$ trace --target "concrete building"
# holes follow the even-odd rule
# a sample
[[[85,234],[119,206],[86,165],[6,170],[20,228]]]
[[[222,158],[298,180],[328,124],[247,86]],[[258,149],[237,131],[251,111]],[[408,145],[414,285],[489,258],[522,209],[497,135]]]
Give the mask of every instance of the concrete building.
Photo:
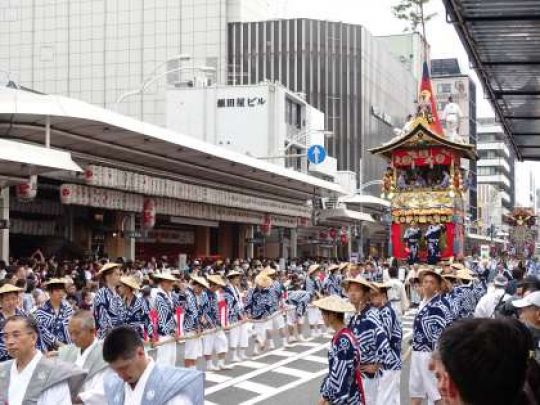
[[[176,131],[189,134],[198,139],[299,171],[312,173],[333,180],[336,174],[337,166],[336,158],[328,157],[318,165],[308,164],[306,156],[307,148],[312,145],[324,145],[324,114],[310,105],[301,97],[277,83],[263,82],[253,85],[230,86],[190,87],[172,89],[167,92],[167,127]]]
[[[68,96],[121,112],[145,121],[161,125],[165,123],[165,87],[181,81],[191,81],[201,67],[213,67],[216,73],[208,75],[211,81],[224,80],[227,70],[227,23],[231,21],[250,21],[266,17],[270,9],[268,0],[152,0],[65,0],[45,1],[22,0],[2,2],[2,23],[0,27],[0,80],[7,82],[9,78],[21,85],[44,93]],[[118,105],[116,101],[128,92],[133,92]],[[144,92],[136,94],[144,83],[148,84]],[[191,59],[179,58],[188,55]]]
[[[420,33],[415,32],[413,33],[406,33],[397,35],[381,36],[377,36],[378,41],[392,53],[397,56],[399,60],[413,75],[418,81],[421,79],[423,62],[430,59],[430,48]]]
[[[477,127],[476,86],[473,80],[467,75],[461,73],[457,59],[435,59],[431,61],[431,72],[434,90],[437,98],[437,108],[440,114],[443,112],[448,102],[449,97],[452,97],[454,102],[458,105],[462,113],[458,133],[463,140],[471,144],[477,144]],[[462,167],[469,173],[471,186],[468,195],[469,214],[472,221],[477,220],[477,194],[475,185],[477,184],[476,177],[477,170],[475,161],[469,162],[462,162]]]
[[[230,23],[228,28],[229,48],[229,85],[252,84],[267,80],[280,82],[294,92],[305,94],[307,102],[325,113],[325,129],[333,132],[334,136],[328,139],[326,144],[329,154],[338,160],[338,170],[346,170],[356,173],[358,185],[381,177],[385,164],[381,159],[371,156],[367,150],[388,140],[393,136],[393,128],[402,125],[407,115],[413,110],[412,102],[416,97],[417,88],[415,78],[407,68],[362,26],[335,22],[306,19],[290,19],[244,23]]]
[[[494,118],[479,118],[477,124],[477,147],[479,158],[477,165],[477,179],[478,213],[483,225],[482,230],[486,231],[492,224],[500,231],[507,230],[502,221],[502,216],[510,213],[514,206],[515,194],[515,184],[514,180],[515,172],[514,164],[515,158],[511,150],[507,144],[506,137],[501,126],[496,123]]]

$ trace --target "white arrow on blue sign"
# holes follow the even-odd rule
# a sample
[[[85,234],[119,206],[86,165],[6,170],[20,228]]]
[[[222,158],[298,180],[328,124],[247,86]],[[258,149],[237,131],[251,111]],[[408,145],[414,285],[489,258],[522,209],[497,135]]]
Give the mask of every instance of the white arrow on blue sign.
[[[326,151],[324,147],[320,145],[312,145],[312,146],[308,148],[307,154],[307,158],[310,163],[315,164],[319,164],[323,162],[325,160],[326,156]]]

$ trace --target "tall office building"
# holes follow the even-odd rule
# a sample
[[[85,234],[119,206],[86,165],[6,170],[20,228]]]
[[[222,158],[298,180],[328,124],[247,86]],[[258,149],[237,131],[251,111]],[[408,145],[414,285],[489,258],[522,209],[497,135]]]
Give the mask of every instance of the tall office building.
[[[267,18],[270,8],[270,0],[36,0],[2,1],[0,32],[0,82],[6,82],[8,78],[23,86],[46,93],[66,95],[121,112],[157,124],[165,124],[165,87],[200,76],[203,67],[211,67],[216,70],[203,73],[212,81],[219,81],[226,76],[227,26],[228,21],[241,21]],[[136,94],[143,84],[155,78],[141,94]],[[117,105],[116,101],[122,97],[123,101]]]
[[[325,128],[333,132],[333,136],[327,139],[328,154],[338,159],[338,170],[347,170],[356,173],[358,184],[381,177],[385,164],[380,158],[372,156],[367,150],[394,137],[393,128],[402,125],[406,117],[413,109],[413,101],[416,97],[417,83],[412,74],[395,56],[387,51],[382,43],[362,26],[335,22],[306,19],[290,19],[243,23],[230,23],[228,31],[229,45],[228,52],[229,84],[252,84],[267,80],[280,82],[293,91],[302,94],[309,103],[325,113]]]
[[[502,216],[510,213],[514,206],[515,192],[515,182],[513,181],[515,174],[514,162],[515,158],[507,143],[505,134],[501,126],[496,123],[494,118],[479,118],[477,129],[477,147],[479,158],[477,165],[478,199],[479,218],[487,229],[491,224],[500,229],[503,227]]]
[[[438,104],[437,109],[441,115],[449,101],[449,97],[452,97],[453,101],[458,104],[462,113],[458,132],[460,137],[468,143],[477,145],[477,125],[476,86],[474,82],[468,75],[461,73],[457,59],[452,58],[450,59],[433,59],[431,62],[431,73]],[[465,167],[470,174],[470,185],[468,199],[470,217],[472,221],[476,220],[478,215],[476,179],[477,169],[476,162],[470,160]]]

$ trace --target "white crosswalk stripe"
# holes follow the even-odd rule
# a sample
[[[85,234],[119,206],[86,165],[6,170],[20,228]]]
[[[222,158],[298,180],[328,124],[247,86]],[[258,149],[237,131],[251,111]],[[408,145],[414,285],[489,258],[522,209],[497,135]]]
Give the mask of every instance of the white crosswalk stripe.
[[[328,361],[325,355],[328,344],[328,339],[310,339],[292,344],[290,348],[279,347],[274,350],[265,352],[258,356],[252,357],[248,360],[233,364],[233,369],[229,371],[211,372],[206,373],[206,380],[208,384],[205,390],[206,399],[205,404],[220,404],[228,389],[248,391],[254,397],[239,402],[243,404],[254,404],[274,396],[284,391],[322,376],[327,373],[327,367]],[[271,381],[274,380],[274,384],[281,379],[285,379],[283,385],[275,386],[267,385],[266,381]],[[234,370],[239,368],[252,369],[239,375]],[[269,356],[276,356],[280,358],[276,361],[269,362]],[[297,361],[304,361],[304,367],[294,363]],[[312,366],[305,366],[308,361]]]

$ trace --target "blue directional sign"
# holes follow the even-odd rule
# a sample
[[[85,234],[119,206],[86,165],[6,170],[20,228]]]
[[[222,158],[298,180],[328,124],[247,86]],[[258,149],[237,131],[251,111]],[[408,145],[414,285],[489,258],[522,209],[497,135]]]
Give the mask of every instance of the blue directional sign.
[[[312,145],[312,146],[308,148],[307,154],[307,158],[310,163],[314,164],[318,164],[322,163],[325,159],[327,154],[325,149],[323,146],[319,145]]]

